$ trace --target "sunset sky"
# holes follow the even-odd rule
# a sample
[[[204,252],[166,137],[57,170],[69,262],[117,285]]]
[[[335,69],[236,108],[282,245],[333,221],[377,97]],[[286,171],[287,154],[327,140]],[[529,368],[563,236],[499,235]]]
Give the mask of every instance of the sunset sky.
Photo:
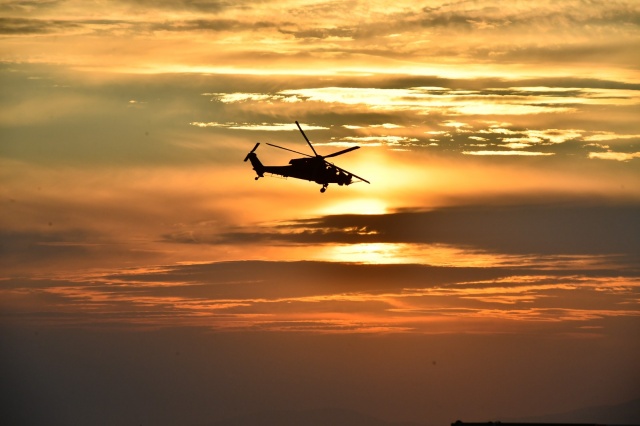
[[[640,8],[638,1],[408,1],[0,0],[0,389],[7,395],[1,411],[17,424],[106,424],[202,425],[264,410],[345,409],[383,420],[440,426],[454,422],[520,419],[640,399]],[[244,157],[259,141],[258,156],[265,165],[284,165],[297,155],[267,146],[267,142],[311,153],[295,124],[297,119],[320,155],[355,146],[362,148],[331,160],[367,180],[345,187],[333,185],[322,195],[318,183],[267,176],[259,180]]]

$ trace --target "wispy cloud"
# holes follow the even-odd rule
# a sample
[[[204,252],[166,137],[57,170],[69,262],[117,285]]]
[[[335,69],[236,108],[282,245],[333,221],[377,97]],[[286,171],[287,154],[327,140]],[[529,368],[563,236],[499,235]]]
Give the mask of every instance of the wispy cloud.
[[[114,323],[125,322],[142,327],[151,326],[199,325],[218,330],[248,330],[331,333],[457,333],[468,319],[487,320],[478,332],[500,332],[500,322],[549,323],[550,330],[561,333],[583,326],[594,326],[607,317],[638,317],[638,311],[634,309],[640,284],[637,279],[608,275],[606,271],[588,270],[566,272],[493,268],[451,268],[410,265],[364,265],[315,262],[280,263],[274,262],[232,262],[176,266],[149,270],[133,271],[66,280],[12,282],[4,285],[3,295],[23,299],[27,306],[39,297],[53,297],[59,302],[49,307],[49,320],[55,314],[61,322],[73,323],[79,315],[93,323]],[[27,311],[20,314],[31,321],[39,321],[37,313]],[[601,299],[596,309],[592,303],[595,298]]]
[[[500,151],[479,150],[477,151],[463,151],[463,154],[467,155],[484,156],[547,156],[554,155],[554,153],[550,153],[529,151],[504,150]],[[525,146],[518,146],[514,148],[521,148]],[[507,146],[509,148],[513,148],[508,146]]]
[[[236,130],[272,131],[285,131],[298,130],[296,126],[289,123],[264,123],[260,124],[242,123],[232,123],[202,122],[192,122],[191,125],[198,127],[213,127],[226,128]],[[311,125],[302,123],[301,126],[303,126],[305,130],[326,130],[329,128],[327,127]]]
[[[629,153],[621,152],[608,151],[606,152],[589,152],[589,158],[596,159],[608,160],[623,161],[627,161],[631,160],[635,158],[640,158],[640,152],[633,152]]]
[[[566,152],[565,148],[552,146],[574,142],[589,142],[615,139],[631,143],[635,136],[585,128],[537,128],[509,123],[502,120],[521,121],[520,116],[532,117],[536,115],[558,114],[566,117],[587,113],[592,106],[601,105],[634,109],[640,102],[637,90],[619,89],[531,86],[476,89],[448,89],[443,87],[365,88],[331,86],[315,88],[282,90],[276,93],[207,93],[214,101],[240,108],[244,111],[256,111],[266,108],[277,114],[291,114],[295,109],[318,110],[329,108],[341,111],[344,116],[366,113],[397,117],[394,123],[343,124],[341,132],[344,136],[331,136],[331,143],[359,142],[403,148],[438,146],[456,150],[468,155],[548,156]],[[256,124],[251,125],[256,129],[276,129],[279,124]],[[195,122],[197,126],[221,126],[223,124]],[[589,150],[585,149],[580,153],[586,159],[589,155]],[[250,128],[227,125],[228,128]],[[440,122],[428,117],[441,117]],[[493,120],[499,116],[502,121]]]
[[[339,87],[322,87],[320,88],[294,89],[283,90],[274,95],[249,93],[207,94],[216,96],[219,101],[226,103],[253,101],[286,102],[299,102],[304,101],[330,103],[349,105],[365,105],[372,109],[413,110],[426,113],[431,109],[442,109],[453,115],[461,114],[468,115],[512,115],[570,111],[578,105],[640,105],[640,94],[635,90],[603,89],[560,89],[552,90],[546,87],[512,88],[503,89],[489,88],[481,90],[454,90],[441,88],[417,87],[397,89]]]

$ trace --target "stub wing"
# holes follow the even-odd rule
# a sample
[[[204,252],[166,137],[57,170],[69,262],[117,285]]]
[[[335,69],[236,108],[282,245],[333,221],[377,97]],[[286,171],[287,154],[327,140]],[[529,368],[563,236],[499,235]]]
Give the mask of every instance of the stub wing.
[[[341,171],[353,177],[358,179],[363,182],[370,184],[370,181],[367,180],[344,169],[339,167],[332,164],[332,166]]]

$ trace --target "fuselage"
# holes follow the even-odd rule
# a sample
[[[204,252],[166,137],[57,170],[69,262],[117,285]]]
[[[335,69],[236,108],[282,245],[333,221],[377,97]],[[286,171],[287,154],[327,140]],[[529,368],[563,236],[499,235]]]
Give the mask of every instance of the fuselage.
[[[349,185],[352,180],[352,176],[331,165],[321,158],[300,158],[290,160],[289,165],[285,166],[263,166],[264,172],[270,173],[286,177],[291,177],[315,182],[323,185],[331,183],[336,183],[340,185]]]
[[[281,166],[266,166],[261,163],[255,152],[250,152],[246,157],[251,163],[258,176],[263,177],[264,173],[268,173],[285,177],[290,177],[315,182],[325,187],[331,183],[336,183],[340,185],[348,185],[352,183],[352,175],[343,171],[327,162],[321,157],[300,158],[290,160],[289,165]]]

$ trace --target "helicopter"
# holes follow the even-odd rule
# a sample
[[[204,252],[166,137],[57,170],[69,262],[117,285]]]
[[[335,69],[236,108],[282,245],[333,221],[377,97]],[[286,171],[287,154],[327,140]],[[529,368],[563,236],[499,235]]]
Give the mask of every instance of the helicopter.
[[[360,148],[359,146],[355,146],[327,155],[323,156],[317,153],[310,141],[302,129],[297,120],[295,123],[314,154],[314,156],[269,143],[267,145],[302,155],[309,158],[297,158],[289,160],[289,165],[281,166],[266,166],[261,163],[255,152],[261,143],[259,141],[254,147],[246,156],[244,161],[250,161],[256,174],[255,181],[264,176],[264,173],[311,181],[322,185],[320,192],[324,193],[330,183],[336,183],[341,186],[346,185],[360,181],[370,184],[369,181],[335,165],[327,161],[326,158],[334,157]],[[353,181],[355,177],[357,181]]]

